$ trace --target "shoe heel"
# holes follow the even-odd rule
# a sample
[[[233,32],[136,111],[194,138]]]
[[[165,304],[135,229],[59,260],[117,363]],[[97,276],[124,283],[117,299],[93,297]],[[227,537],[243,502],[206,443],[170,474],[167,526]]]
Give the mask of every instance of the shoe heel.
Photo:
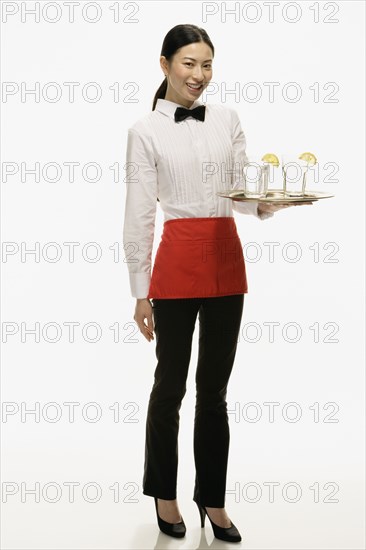
[[[205,516],[207,515],[211,524],[213,530],[214,536],[218,539],[228,542],[240,542],[242,539],[240,534],[236,526],[231,522],[231,527],[227,528],[223,528],[215,524],[211,519],[207,512],[206,508],[201,506],[197,503],[200,512],[201,520],[201,527],[204,527]]]
[[[199,511],[201,522],[201,528],[203,528],[205,524],[205,522],[206,512],[204,508],[200,506],[200,505],[197,501],[196,503]]]

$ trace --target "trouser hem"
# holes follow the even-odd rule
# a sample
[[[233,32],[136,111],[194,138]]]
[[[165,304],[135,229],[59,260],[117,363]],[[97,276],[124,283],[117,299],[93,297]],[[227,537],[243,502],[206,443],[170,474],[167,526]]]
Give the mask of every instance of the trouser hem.
[[[146,490],[144,489],[142,492],[144,495],[158,498],[164,500],[174,500],[177,498],[175,494],[175,496],[168,495],[164,493]]]

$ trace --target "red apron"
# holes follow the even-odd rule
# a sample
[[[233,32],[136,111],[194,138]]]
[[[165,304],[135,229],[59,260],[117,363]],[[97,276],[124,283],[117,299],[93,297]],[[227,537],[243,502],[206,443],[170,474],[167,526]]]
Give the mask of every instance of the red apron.
[[[165,221],[160,243],[156,255],[147,298],[188,298],[221,296],[248,293],[245,264],[241,242],[237,232],[235,221],[233,217],[206,217],[204,218],[179,218]]]

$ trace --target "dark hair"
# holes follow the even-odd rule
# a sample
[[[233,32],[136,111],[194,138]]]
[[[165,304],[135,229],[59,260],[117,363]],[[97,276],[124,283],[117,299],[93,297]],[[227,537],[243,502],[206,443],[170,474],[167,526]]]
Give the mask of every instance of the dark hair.
[[[214,47],[207,33],[204,29],[192,24],[180,24],[172,28],[166,35],[164,39],[160,55],[165,57],[168,60],[175,54],[178,49],[195,42],[205,42],[212,50],[214,56]],[[154,97],[152,109],[154,111],[156,104],[158,98],[164,99],[167,91],[167,77],[165,77]]]

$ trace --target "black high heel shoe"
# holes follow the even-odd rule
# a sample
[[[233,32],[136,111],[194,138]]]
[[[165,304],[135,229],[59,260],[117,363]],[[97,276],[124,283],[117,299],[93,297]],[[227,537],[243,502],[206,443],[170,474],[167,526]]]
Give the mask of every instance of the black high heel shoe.
[[[207,515],[211,523],[212,528],[214,533],[214,536],[219,539],[228,542],[240,542],[242,539],[240,534],[238,530],[235,525],[231,521],[231,526],[228,528],[224,528],[217,525],[212,521],[207,512],[206,508],[202,506],[197,502],[195,501],[198,507],[200,515],[201,521],[201,528],[203,528],[205,523],[205,519],[206,515]]]
[[[186,532],[186,527],[183,518],[181,522],[177,523],[170,523],[165,521],[159,516],[158,512],[158,508],[157,497],[154,497],[157,519],[160,530],[164,533],[170,536],[177,538],[181,538],[185,536]]]

